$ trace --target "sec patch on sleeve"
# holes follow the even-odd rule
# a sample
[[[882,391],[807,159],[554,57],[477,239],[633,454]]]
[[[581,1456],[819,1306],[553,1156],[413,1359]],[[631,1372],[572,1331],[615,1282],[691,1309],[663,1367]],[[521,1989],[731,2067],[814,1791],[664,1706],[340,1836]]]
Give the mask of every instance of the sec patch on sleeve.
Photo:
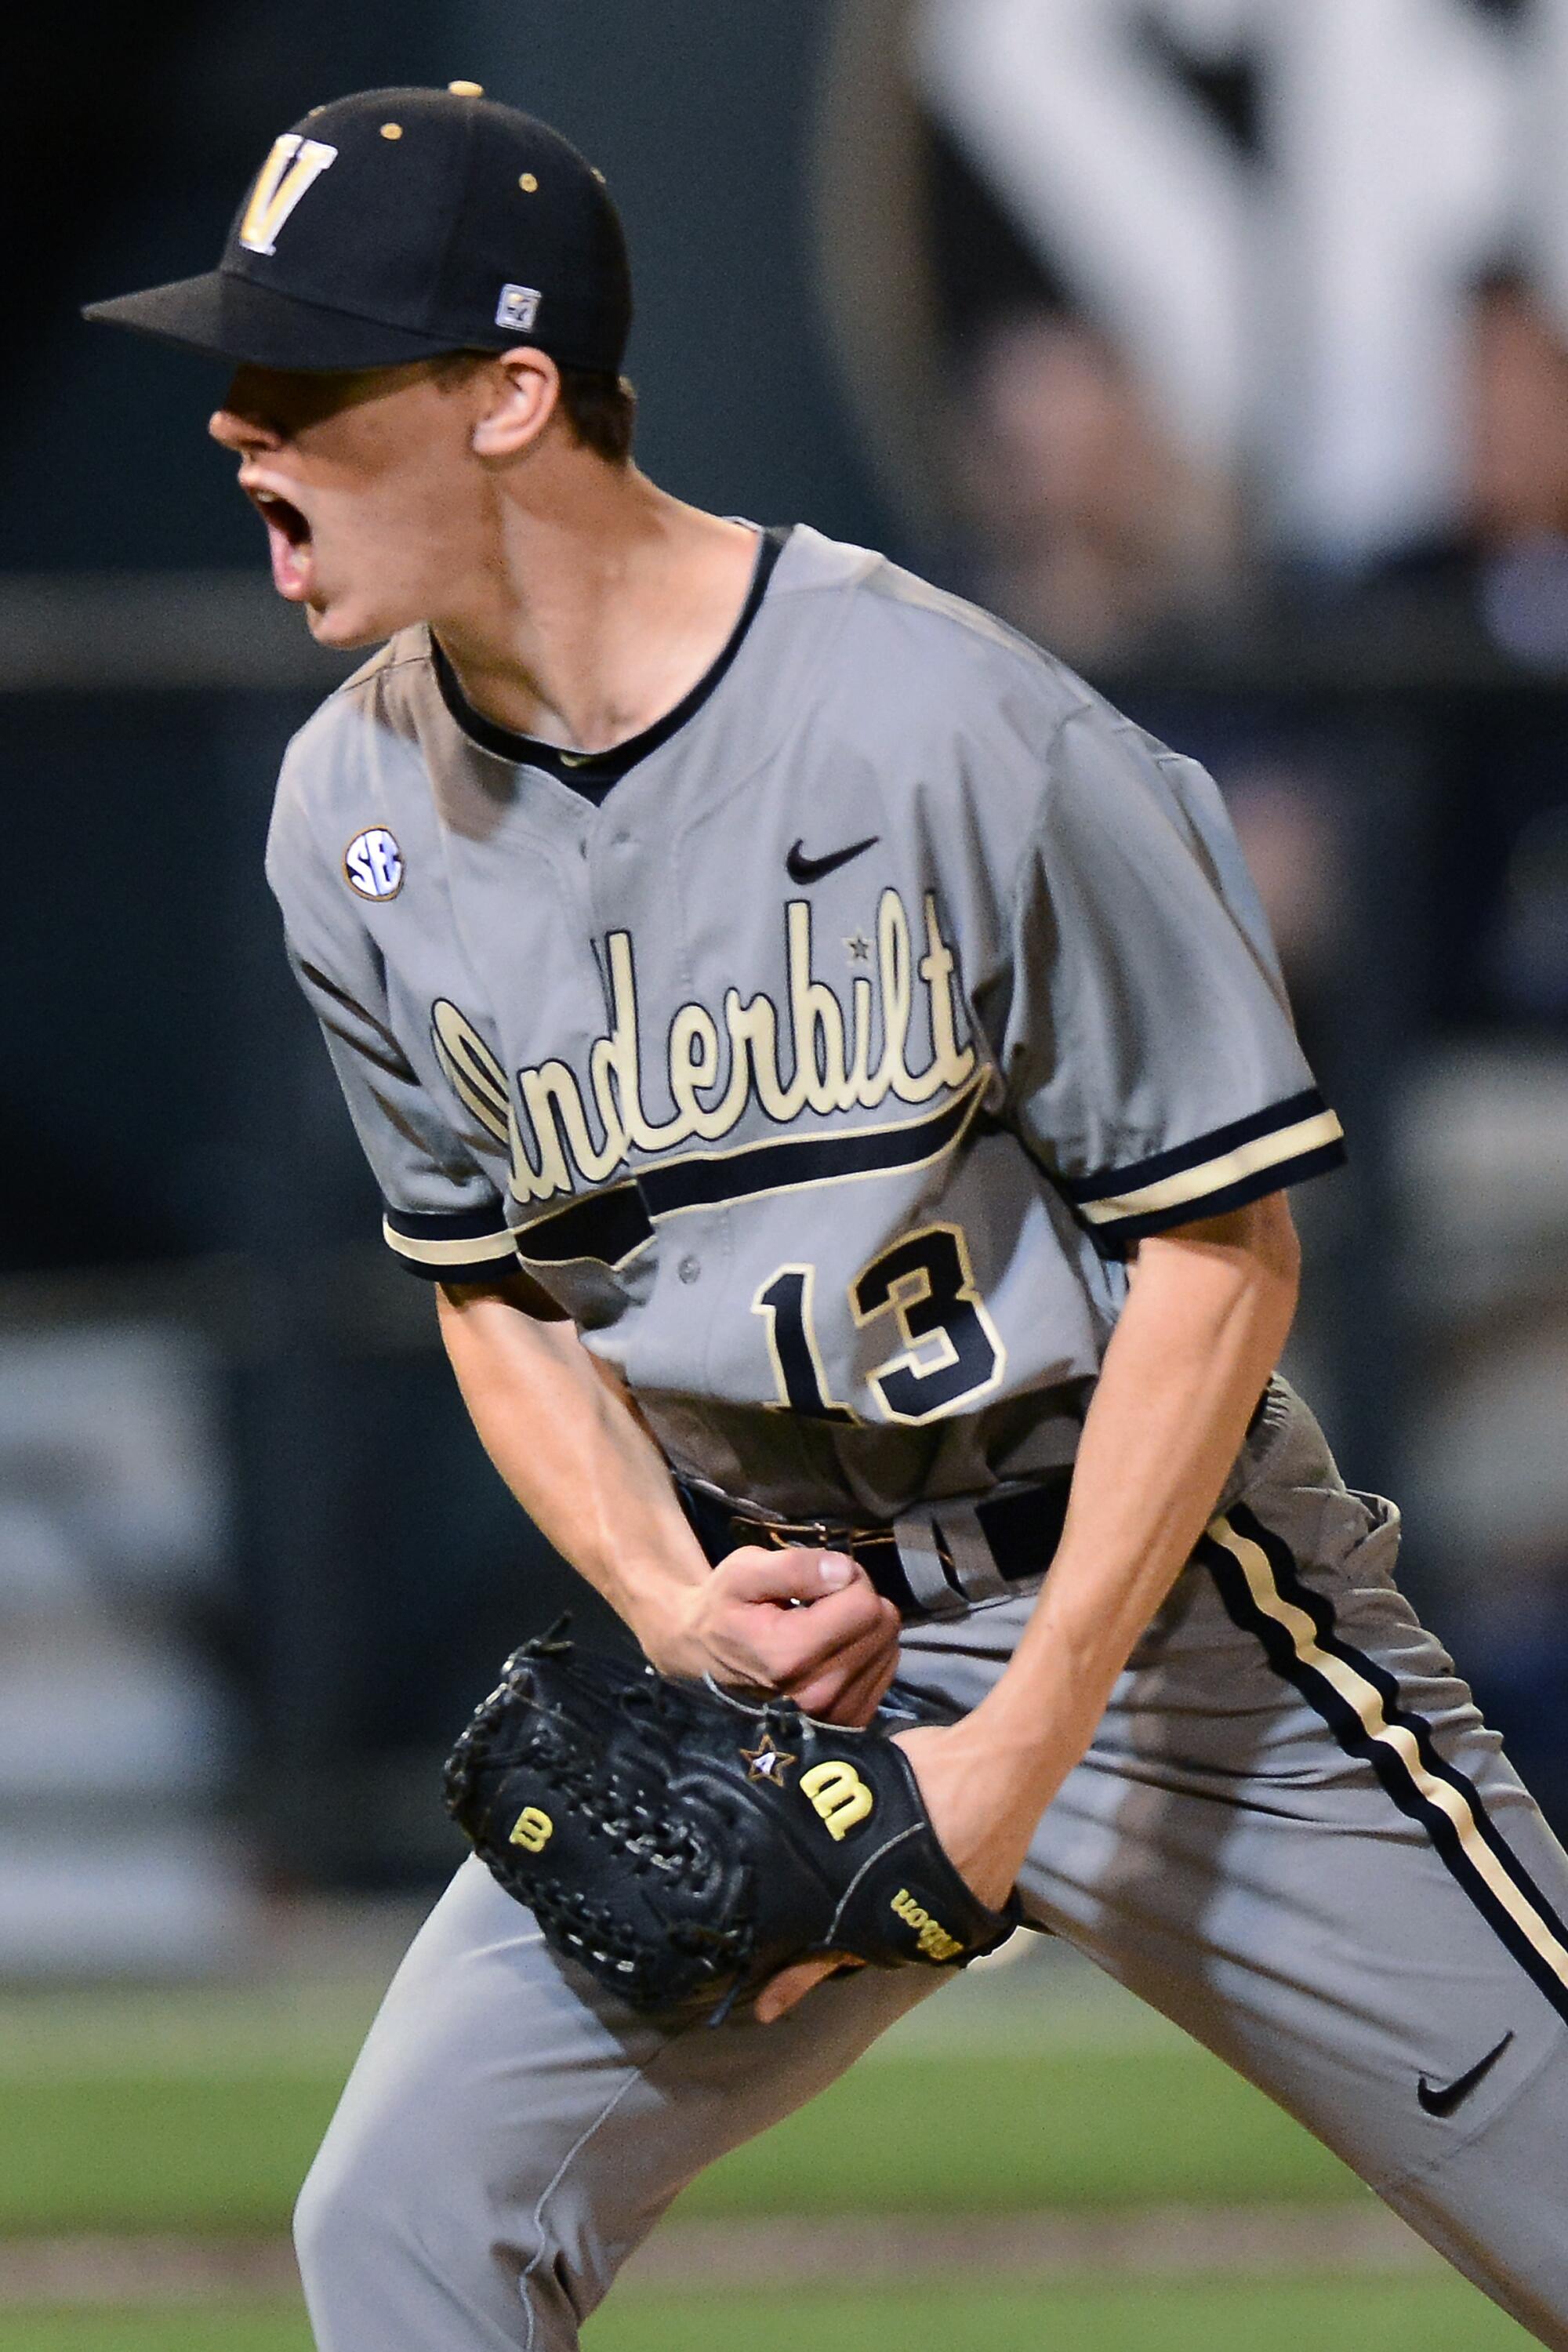
[[[362,831],[347,845],[342,860],[345,877],[359,896],[374,900],[387,900],[396,896],[402,887],[405,869],[401,850],[395,837],[387,830],[377,827]]]

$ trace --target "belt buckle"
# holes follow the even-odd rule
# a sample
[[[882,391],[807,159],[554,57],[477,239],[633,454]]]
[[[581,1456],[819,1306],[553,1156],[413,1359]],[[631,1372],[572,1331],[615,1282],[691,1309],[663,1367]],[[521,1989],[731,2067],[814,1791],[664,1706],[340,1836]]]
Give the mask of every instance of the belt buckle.
[[[737,1517],[731,1522],[736,1529],[744,1531],[749,1539],[777,1549],[810,1547],[831,1549],[845,1549],[847,1541],[852,1541],[852,1531],[834,1528],[822,1521],[781,1522],[755,1521]]]

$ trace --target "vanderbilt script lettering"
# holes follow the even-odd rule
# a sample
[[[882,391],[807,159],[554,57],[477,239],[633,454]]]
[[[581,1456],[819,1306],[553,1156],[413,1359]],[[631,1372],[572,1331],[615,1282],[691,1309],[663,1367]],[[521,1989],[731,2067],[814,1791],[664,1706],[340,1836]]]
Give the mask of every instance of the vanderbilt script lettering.
[[[850,980],[848,1006],[813,970],[812,907],[803,899],[786,906],[784,1002],[729,988],[718,1016],[699,1002],[681,1004],[670,1021],[664,1047],[671,1117],[650,1117],[642,1087],[647,1052],[631,934],[615,930],[605,940],[610,1012],[608,1028],[589,1048],[586,1087],[568,1064],[556,1058],[517,1071],[515,1091],[466,1015],[444,1000],[433,1008],[434,1040],[447,1077],[469,1111],[509,1149],[510,1191],[531,1204],[606,1181],[632,1151],[663,1155],[692,1141],[717,1142],[732,1132],[753,1098],[775,1123],[789,1124],[807,1110],[822,1113],[877,1108],[889,1097],[914,1106],[962,1087],[976,1068],[974,1048],[959,1043],[952,950],[943,939],[932,895],[923,902],[924,951],[916,960],[909,915],[898,891],[888,888],[877,909],[875,971]],[[922,991],[932,1057],[917,1072],[909,1061],[918,989]]]

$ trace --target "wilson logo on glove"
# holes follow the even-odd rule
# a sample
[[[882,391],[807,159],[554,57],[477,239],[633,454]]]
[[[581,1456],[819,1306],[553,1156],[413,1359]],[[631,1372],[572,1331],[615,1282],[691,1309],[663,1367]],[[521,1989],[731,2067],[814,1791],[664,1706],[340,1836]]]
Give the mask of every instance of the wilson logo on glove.
[[[840,1759],[830,1759],[812,1767],[801,1775],[799,1785],[835,1840],[842,1840],[854,1824],[870,1814],[874,1806],[873,1794],[851,1764]]]
[[[903,1887],[890,1898],[890,1908],[916,1932],[919,1948],[923,1955],[933,1961],[941,1963],[953,1959],[963,1948],[962,1943],[954,1937]]]

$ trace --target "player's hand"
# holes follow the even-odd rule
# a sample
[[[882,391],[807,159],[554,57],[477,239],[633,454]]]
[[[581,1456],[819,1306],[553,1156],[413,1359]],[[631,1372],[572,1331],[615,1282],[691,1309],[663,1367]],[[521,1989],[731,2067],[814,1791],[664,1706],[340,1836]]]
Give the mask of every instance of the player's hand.
[[[908,1754],[939,1842],[973,1891],[994,1909],[1004,1906],[1022,1867],[1040,1814],[1033,1781],[1028,1794],[1016,1793],[981,1735],[963,1722],[952,1727],[922,1726],[897,1735],[895,1742]],[[782,2018],[826,1977],[856,1963],[831,1954],[794,1964],[775,1976],[754,2000],[754,2015],[765,2024]]]
[[[672,1627],[645,1649],[662,1673],[696,1679],[710,1674],[721,1685],[778,1692],[795,1700],[806,1714],[856,1727],[869,1722],[896,1672],[900,1621],[896,1607],[878,1594],[862,1567],[843,1554],[802,1547],[783,1549],[749,1546],[731,1552],[700,1584],[683,1590]]]

